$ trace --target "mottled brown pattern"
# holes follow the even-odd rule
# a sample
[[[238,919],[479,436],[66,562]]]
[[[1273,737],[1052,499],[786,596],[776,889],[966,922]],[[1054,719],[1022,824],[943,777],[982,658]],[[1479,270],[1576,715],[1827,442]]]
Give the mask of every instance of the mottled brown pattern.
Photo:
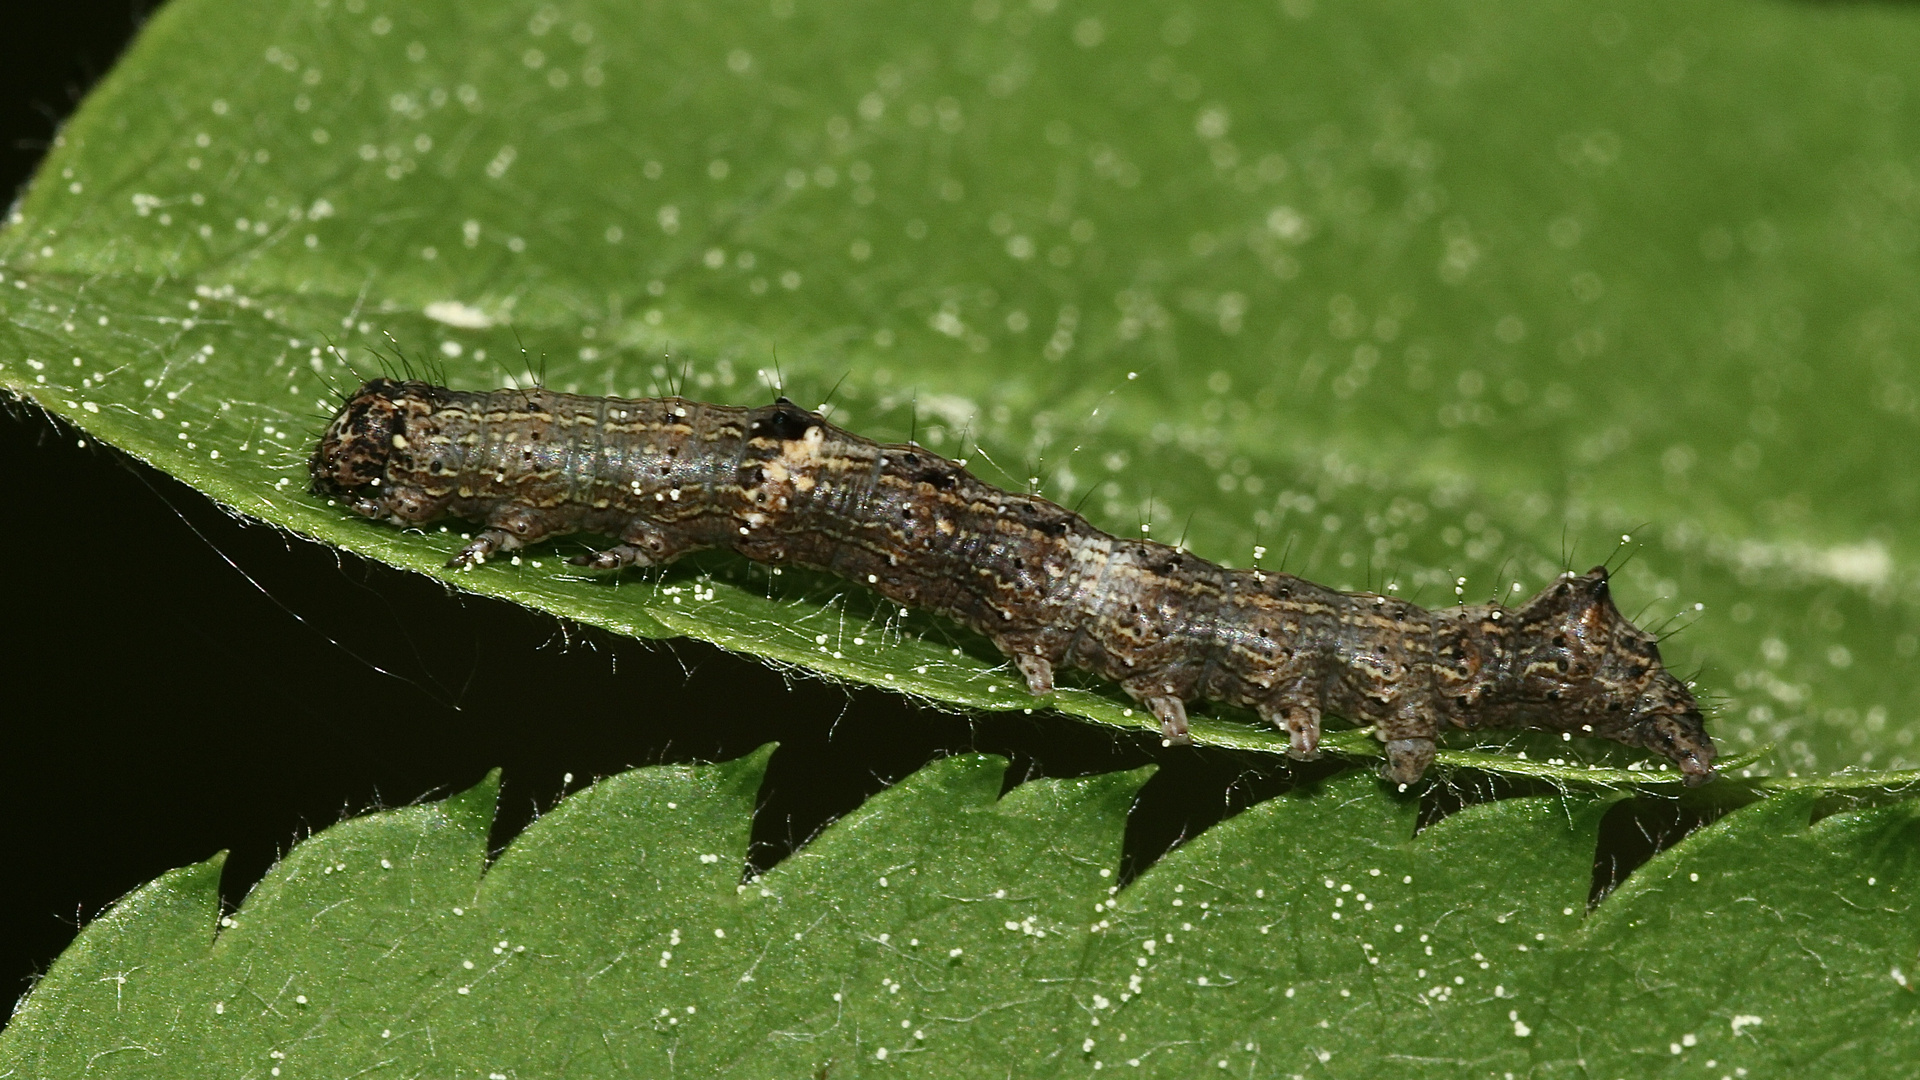
[[[335,417],[312,458],[313,489],[369,517],[414,526],[451,515],[487,526],[449,565],[461,565],[565,533],[613,536],[619,543],[573,562],[605,570],[663,564],[698,548],[729,548],[757,562],[825,570],[868,586],[895,603],[935,611],[985,635],[1016,663],[1036,697],[1052,693],[1054,668],[1073,667],[1115,682],[1156,716],[1168,741],[1187,740],[1186,701],[1211,700],[1246,707],[1288,733],[1291,755],[1314,757],[1326,713],[1371,726],[1387,750],[1386,778],[1409,784],[1432,762],[1435,736],[1444,729],[1533,728],[1609,738],[1666,755],[1693,784],[1713,777],[1715,752],[1691,691],[1663,668],[1655,640],[1622,617],[1610,599],[1605,568],[1563,576],[1521,607],[1482,605],[1431,611],[1392,597],[1335,591],[1284,573],[1222,567],[1161,543],[1112,537],[1050,501],[985,485],[956,463],[913,445],[876,445],[786,401],[748,409],[682,400],[587,397],[540,390],[457,392],[422,382],[378,379],[358,389]]]

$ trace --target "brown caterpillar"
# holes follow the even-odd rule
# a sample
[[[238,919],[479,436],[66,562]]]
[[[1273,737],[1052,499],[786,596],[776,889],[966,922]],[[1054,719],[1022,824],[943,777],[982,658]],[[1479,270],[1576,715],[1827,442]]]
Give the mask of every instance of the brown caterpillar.
[[[1563,576],[1519,608],[1484,605],[1429,611],[1394,597],[1332,590],[1281,572],[1225,568],[1164,544],[1112,537],[1052,501],[995,489],[950,460],[913,445],[881,445],[849,433],[784,399],[753,409],[677,399],[623,399],[526,390],[463,393],[422,382],[375,379],[354,392],[334,417],[311,459],[312,490],[371,518],[414,526],[452,515],[487,527],[448,563],[457,566],[565,533],[613,536],[619,543],[571,562],[601,570],[661,565],[698,548],[729,548],[756,562],[824,570],[869,586],[893,602],[934,611],[984,634],[1017,664],[1034,696],[1051,695],[1055,667],[1078,668],[1116,682],[1159,720],[1167,741],[1188,742],[1185,702],[1200,699],[1246,707],[1287,733],[1292,757],[1316,756],[1324,713],[1369,725],[1386,747],[1385,778],[1411,784],[1431,762],[1443,729],[1530,728],[1602,737],[1664,754],[1696,785],[1713,777],[1716,751],[1692,692],[1663,667],[1655,639],[1626,620],[1611,602],[1605,568]]]

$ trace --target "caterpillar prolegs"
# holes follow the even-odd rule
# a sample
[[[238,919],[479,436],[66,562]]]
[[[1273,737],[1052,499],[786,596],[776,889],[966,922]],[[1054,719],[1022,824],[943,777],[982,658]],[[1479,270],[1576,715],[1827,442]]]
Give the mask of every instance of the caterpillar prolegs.
[[[1016,664],[1036,698],[1052,694],[1056,668],[1074,668],[1111,680],[1156,716],[1167,741],[1188,741],[1186,702],[1204,699],[1249,708],[1287,734],[1292,757],[1315,757],[1325,714],[1371,726],[1386,751],[1385,778],[1407,784],[1420,778],[1434,757],[1436,735],[1447,729],[1529,728],[1607,738],[1665,755],[1693,785],[1713,778],[1716,751],[1692,692],[1663,667],[1656,640],[1623,617],[1610,599],[1606,569],[1563,575],[1520,607],[1477,605],[1430,611],[1390,596],[1336,591],[1281,572],[1225,568],[1162,543],[1113,537],[1045,498],[1000,490],[917,445],[884,445],[856,436],[785,400],[752,409],[677,398],[625,399],[530,390],[454,391],[424,382],[375,379],[358,388],[334,417],[311,459],[312,489],[368,517],[412,526],[451,516],[486,526],[449,564],[462,565],[575,531],[608,536],[618,543],[571,561],[600,570],[662,565],[696,549],[727,548],[757,562],[822,570],[869,586],[890,601],[944,615],[984,635]]]

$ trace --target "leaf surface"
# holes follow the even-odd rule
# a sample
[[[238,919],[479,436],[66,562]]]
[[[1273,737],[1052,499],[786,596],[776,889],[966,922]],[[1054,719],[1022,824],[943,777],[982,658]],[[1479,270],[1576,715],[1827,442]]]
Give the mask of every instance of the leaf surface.
[[[1428,604],[1534,590],[1573,557],[1596,562],[1637,534],[1620,593],[1653,624],[1693,622],[1667,655],[1723,701],[1717,737],[1733,753],[1771,745],[1775,769],[1911,768],[1914,719],[1916,468],[1911,343],[1914,142],[1903,75],[1920,31],[1903,8],[1630,4],[1615,10],[1461,2],[1390,11],[1296,3],[1137,10],[993,3],[916,13],[890,6],[471,5],[181,1],[164,9],[72,123],[0,239],[0,383],[249,514],[395,564],[437,574],[457,535],[397,533],[305,496],[304,458],[335,393],[380,366],[369,348],[431,360],[455,386],[493,386],[537,368],[558,388],[755,402],[777,381],[867,435],[920,439],[1014,488],[1032,484],[1117,533],[1147,529],[1227,564],[1274,563],[1341,587],[1387,586]],[[823,579],[780,578],[724,558],[611,584],[568,573],[564,545],[457,577],[461,586],[637,636],[690,635],[769,659],[974,708],[1026,708],[1023,691],[983,644]],[[1109,724],[1148,726],[1109,687],[1066,692],[1059,707]],[[1271,748],[1276,739],[1231,716],[1199,722],[1209,742]]]
[[[1785,795],[1750,808],[1666,851],[1590,915],[1585,906],[1595,833],[1614,796],[1528,797],[1472,806],[1414,835],[1416,806],[1358,770],[1271,799],[1199,836],[1123,888],[1114,876],[1127,808],[1143,773],[1028,782],[999,798],[1003,761],[975,755],[943,760],[881,794],[766,875],[739,882],[765,752],[727,765],[639,769],[598,783],[535,824],[482,873],[492,782],[446,801],[348,821],[301,843],[215,934],[217,861],[175,872],[135,893],[83,932],[0,1036],[0,1075],[341,1075],[373,1070],[444,1075],[1074,1075],[1136,1064],[1150,1075],[1299,1075],[1322,1065],[1346,1075],[1686,1075],[1819,1069],[1825,1075],[1897,1075],[1907,1068],[1919,1009],[1909,976],[1920,941],[1908,909],[1920,876],[1914,800],[1809,822],[1810,801]]]

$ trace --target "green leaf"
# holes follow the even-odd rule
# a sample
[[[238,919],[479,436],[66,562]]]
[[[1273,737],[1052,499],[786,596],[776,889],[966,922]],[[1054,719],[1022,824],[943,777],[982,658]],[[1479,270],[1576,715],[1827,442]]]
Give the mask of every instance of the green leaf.
[[[1810,799],[1785,795],[1750,808],[1664,852],[1589,916],[1586,905],[1596,831],[1616,796],[1527,797],[1472,806],[1414,834],[1418,805],[1359,770],[1273,798],[1204,833],[1122,888],[1114,876],[1128,805],[1144,773],[1027,782],[1000,798],[1002,761],[971,755],[934,763],[874,799],[765,876],[739,880],[765,752],[727,765],[636,769],[569,798],[481,871],[493,781],[447,801],[350,820],[301,843],[215,934],[217,861],[173,873],[134,894],[83,932],[0,1036],[0,1075],[364,1074],[505,1075],[1074,1075],[1137,1064],[1152,1075],[1294,1075],[1323,1065],[1349,1076],[1557,1075],[1892,1074],[1907,1064],[1920,1005],[1911,985],[1919,941],[1906,898],[1920,881],[1920,800],[1810,821]]]
[[[1766,1023],[1783,1027],[1769,1036],[1781,1049],[1781,1063],[1844,1062],[1840,1074],[1871,1075],[1908,1068],[1920,1007],[1913,974],[1920,948],[1908,897],[1920,863],[1920,802],[1909,800],[1880,808],[1825,817],[1809,825],[1817,804],[1809,794],[1777,797],[1738,812],[1655,857],[1599,908],[1584,935],[1584,953],[1559,973],[1568,997],[1559,1018],[1570,1035],[1597,1050],[1643,1061],[1661,1052],[1694,1054],[1714,1044],[1741,1047]],[[1644,973],[1666,969],[1677,972],[1666,984],[1640,981]],[[1873,1031],[1858,1028],[1856,1009],[1876,1017]]]
[[[165,875],[88,927],[0,1035],[0,1076],[223,1071],[253,1075],[828,1074],[1082,1074],[1101,1066],[1239,1073],[1697,1075],[1897,1073],[1915,1027],[1915,801],[1831,808],[1832,791],[1910,784],[1920,711],[1916,345],[1914,12],[1893,6],[1491,4],[1098,6],[1088,3],[718,5],[174,0],[79,113],[0,237],[0,384],[251,516],[463,587],[636,636],[682,635],[968,709],[1031,705],[983,643],[837,583],[714,557],[612,583],[567,574],[564,544],[455,577],[440,568],[457,535],[398,533],[305,496],[305,458],[334,394],[398,349],[467,388],[526,378],[529,364],[560,389],[764,401],[775,350],[787,390],[875,438],[917,438],[1016,488],[1030,482],[1116,533],[1141,529],[1236,566],[1257,556],[1338,587],[1390,586],[1429,605],[1528,590],[1637,536],[1618,591],[1651,624],[1691,620],[1665,653],[1722,702],[1715,736],[1748,767],[1855,774],[1723,784],[1697,797],[1750,805],[1662,853],[1587,914],[1596,832],[1632,773],[1602,749],[1521,739],[1444,759],[1562,788],[1468,808],[1416,834],[1417,806],[1354,772],[1271,799],[1194,838],[1122,889],[1113,874],[1136,774],[1002,786],[997,762],[961,757],[918,772],[743,889],[738,877],[763,760],[624,774],[564,803],[485,867],[492,788],[342,824],[299,846],[220,928],[216,861]],[[1067,692],[1060,707],[1102,723],[1146,727],[1108,687]],[[1226,714],[1195,724],[1208,742],[1273,749],[1273,736]]]
[[[458,536],[401,534],[304,495],[304,459],[334,395],[397,349],[474,388],[538,370],[562,389],[764,401],[776,351],[786,388],[870,436],[920,439],[1017,488],[1030,482],[1117,533],[1145,526],[1230,565],[1266,559],[1339,587],[1387,586],[1428,604],[1535,590],[1571,557],[1596,563],[1637,531],[1619,593],[1652,624],[1688,625],[1666,652],[1723,703],[1716,736],[1730,753],[1772,747],[1775,768],[1914,767],[1918,506],[1913,319],[1916,143],[1904,86],[1920,28],[1903,8],[1632,3],[1597,15],[1581,4],[1229,5],[1110,10],[1090,4],[858,5],[410,4],[183,0],[164,8],[72,122],[0,239],[0,383],[248,514],[388,562],[624,634],[696,636],[745,653],[974,709],[1028,708],[1023,690],[984,644],[839,584],[710,557],[649,580],[585,581],[560,564],[569,543],[455,577],[440,567]],[[1109,686],[1067,691],[1058,707],[1110,725],[1149,726]],[[1207,742],[1272,749],[1277,738],[1231,714],[1197,724]],[[1521,742],[1574,763],[1622,756]]]

